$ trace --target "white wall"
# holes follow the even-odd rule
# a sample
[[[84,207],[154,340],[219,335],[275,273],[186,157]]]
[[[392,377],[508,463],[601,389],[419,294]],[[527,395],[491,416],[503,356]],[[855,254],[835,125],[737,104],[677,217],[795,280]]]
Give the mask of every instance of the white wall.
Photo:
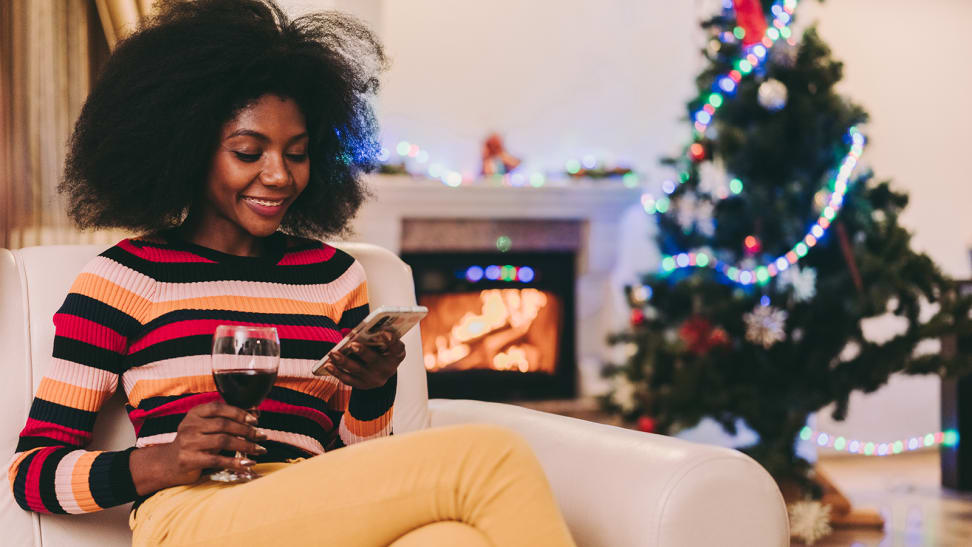
[[[479,142],[492,129],[505,134],[510,150],[541,167],[558,167],[568,157],[612,153],[656,177],[662,175],[655,159],[677,151],[688,137],[689,127],[680,121],[685,101],[693,95],[693,78],[702,64],[697,51],[705,41],[695,24],[699,16],[719,2],[650,0],[371,0],[362,4],[336,0],[287,0],[284,4],[338,6],[378,24],[393,62],[379,103],[386,143],[409,140],[429,150],[434,158],[461,169],[476,171]],[[881,179],[890,178],[912,197],[902,222],[915,232],[914,247],[930,254],[951,276],[971,277],[969,250],[972,245],[972,189],[966,155],[972,112],[963,102],[972,86],[967,29],[972,23],[972,3],[965,0],[840,0],[821,5],[805,0],[796,14],[801,25],[819,18],[821,33],[846,65],[842,91],[869,110],[873,120],[865,129],[871,140],[864,157]],[[838,425],[821,414],[818,427],[845,435],[883,440],[928,432],[939,427],[937,378],[898,378],[878,393],[853,397],[849,419]]]

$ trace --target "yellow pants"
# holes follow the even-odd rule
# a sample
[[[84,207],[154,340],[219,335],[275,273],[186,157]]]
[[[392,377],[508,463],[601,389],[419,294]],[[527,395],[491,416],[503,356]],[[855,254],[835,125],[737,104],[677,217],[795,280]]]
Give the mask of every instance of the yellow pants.
[[[294,463],[258,463],[254,469],[265,476],[245,484],[218,483],[204,477],[195,484],[164,489],[145,501],[130,520],[134,546],[162,545],[279,546],[317,545],[344,546],[557,546],[574,545],[540,465],[523,438],[506,429],[485,425],[467,425],[427,430],[365,442]]]

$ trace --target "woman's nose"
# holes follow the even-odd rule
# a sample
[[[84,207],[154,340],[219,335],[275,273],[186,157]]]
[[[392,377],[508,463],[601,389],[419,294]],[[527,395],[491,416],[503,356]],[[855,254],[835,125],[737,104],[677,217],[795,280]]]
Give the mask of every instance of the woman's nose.
[[[262,183],[267,186],[280,187],[289,184],[291,176],[282,155],[268,154],[260,178]]]

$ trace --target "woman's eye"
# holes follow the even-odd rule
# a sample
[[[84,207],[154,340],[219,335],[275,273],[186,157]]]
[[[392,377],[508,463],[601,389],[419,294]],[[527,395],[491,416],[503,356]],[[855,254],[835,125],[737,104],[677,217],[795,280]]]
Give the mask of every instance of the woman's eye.
[[[297,162],[301,162],[305,161],[308,157],[306,153],[302,153],[300,154],[287,154],[287,157],[291,160]]]
[[[251,163],[259,160],[262,154],[248,154],[241,152],[234,152],[235,155],[242,161]]]

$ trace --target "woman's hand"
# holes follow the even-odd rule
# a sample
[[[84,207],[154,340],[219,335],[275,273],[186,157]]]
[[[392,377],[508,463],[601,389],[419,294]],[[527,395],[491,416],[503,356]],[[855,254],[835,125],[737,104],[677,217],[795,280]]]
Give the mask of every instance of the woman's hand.
[[[349,352],[346,356],[343,351],[334,352],[330,353],[330,362],[324,367],[327,371],[349,386],[360,389],[373,389],[383,386],[395,373],[406,354],[404,345],[400,339],[395,339],[390,332],[386,331],[378,335],[375,345],[367,346],[359,342],[351,342],[347,347]]]
[[[238,451],[244,454],[263,454],[267,450],[254,442],[266,439],[266,435],[256,428],[257,418],[243,410],[221,402],[212,402],[197,406],[190,410],[180,423],[175,440],[169,443],[135,449],[130,456],[129,465],[138,495],[146,495],[167,487],[192,483],[198,480],[203,470],[209,468],[225,468],[240,471],[247,471],[255,462],[247,458],[236,458],[219,455],[221,451]]]

